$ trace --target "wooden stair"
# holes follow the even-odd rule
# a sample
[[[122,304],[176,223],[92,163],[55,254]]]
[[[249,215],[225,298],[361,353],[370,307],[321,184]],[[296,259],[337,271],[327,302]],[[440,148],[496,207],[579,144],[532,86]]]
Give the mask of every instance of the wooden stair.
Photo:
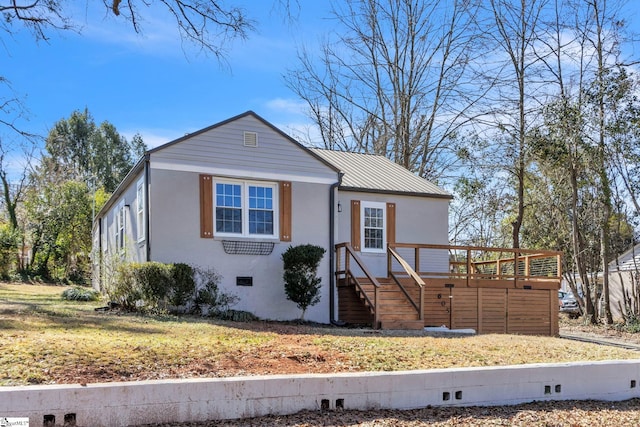
[[[393,330],[420,330],[424,328],[424,321],[420,319],[418,313],[406,296],[393,280],[389,278],[377,278],[381,286],[378,290],[379,294],[378,297],[379,307],[377,307],[379,324],[377,325],[380,329]],[[364,291],[372,302],[374,300],[374,285],[367,279],[358,279]],[[373,314],[374,308],[369,305],[364,295],[356,288],[358,294],[363,305]]]

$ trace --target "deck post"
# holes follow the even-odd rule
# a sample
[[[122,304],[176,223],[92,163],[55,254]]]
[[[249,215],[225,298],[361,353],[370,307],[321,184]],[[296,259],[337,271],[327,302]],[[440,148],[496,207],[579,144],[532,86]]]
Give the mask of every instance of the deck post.
[[[562,278],[562,271],[561,256],[559,253],[557,256],[556,254],[557,264],[557,276],[558,278]]]
[[[466,275],[466,286],[469,287],[470,287],[470,279],[472,266],[471,261],[471,249],[467,249],[467,265],[466,270],[467,268]]]
[[[419,293],[419,308],[420,306],[419,315],[419,320],[424,321],[424,286],[420,286]]]
[[[376,286],[373,287],[374,293],[374,324],[373,328],[376,329],[380,329],[379,318],[379,294],[378,290]]]
[[[419,274],[420,274],[420,249],[417,245],[414,249],[414,261],[415,267],[414,271]]]
[[[518,266],[519,258],[519,254],[516,249],[515,251],[514,249],[514,288],[517,288],[518,278],[519,270]]]

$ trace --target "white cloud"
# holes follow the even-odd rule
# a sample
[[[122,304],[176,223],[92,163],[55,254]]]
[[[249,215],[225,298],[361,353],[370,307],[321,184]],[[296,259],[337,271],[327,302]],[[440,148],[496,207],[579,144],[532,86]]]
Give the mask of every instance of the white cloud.
[[[296,115],[303,115],[306,110],[307,106],[305,102],[301,100],[281,98],[276,98],[266,102],[266,107],[270,110],[276,113],[284,113]]]

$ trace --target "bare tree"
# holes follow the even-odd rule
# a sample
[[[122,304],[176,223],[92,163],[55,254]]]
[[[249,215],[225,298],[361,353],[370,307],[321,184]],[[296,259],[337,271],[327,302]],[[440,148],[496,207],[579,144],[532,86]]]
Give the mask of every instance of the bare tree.
[[[310,117],[318,127],[324,146],[331,149],[372,153],[384,155],[424,177],[437,180],[446,174],[457,160],[456,151],[461,129],[471,120],[471,110],[481,97],[480,93],[487,89],[478,82],[472,83],[468,70],[469,64],[474,58],[472,49],[474,9],[469,1],[369,0],[350,0],[334,5],[332,13],[341,27],[322,45],[318,58],[303,48],[299,53],[300,67],[287,73],[286,80],[290,88],[308,104]]]
[[[551,9],[538,39],[539,43],[535,50],[538,60],[543,64],[549,87],[550,100],[544,108],[543,132],[533,149],[539,163],[538,170],[541,175],[551,176],[554,194],[564,194],[569,204],[549,204],[545,207],[561,211],[561,215],[569,214],[571,242],[570,248],[562,248],[572,259],[566,264],[580,277],[581,293],[576,291],[576,282],[571,276],[569,282],[586,316],[593,322],[597,322],[597,313],[594,305],[591,282],[588,272],[593,271],[589,249],[587,245],[585,221],[593,222],[592,217],[586,218],[585,187],[590,187],[591,177],[588,145],[585,140],[584,94],[584,86],[587,79],[587,68],[591,58],[586,42],[584,26],[590,24],[589,13],[580,2],[554,0],[551,4]],[[584,300],[577,297],[584,294]]]
[[[199,47],[219,58],[224,57],[230,40],[236,38],[246,38],[249,32],[254,29],[254,21],[249,18],[247,11],[238,6],[228,5],[216,0],[128,0],[124,2],[120,0],[102,0],[106,13],[129,21],[135,31],[139,33],[143,31],[142,22],[143,10],[156,7],[164,8],[175,19],[175,23],[183,39],[194,43]],[[0,0],[0,12],[4,17],[2,25],[6,32],[12,33],[17,25],[25,25],[39,41],[48,39],[48,32],[52,30],[81,30],[72,18],[71,12],[63,0],[33,0],[29,2],[21,2],[13,0]],[[289,2],[285,1],[284,7],[289,9]]]
[[[486,31],[495,44],[497,56],[496,61],[499,67],[497,71],[498,81],[495,102],[503,108],[496,114],[494,126],[504,135],[502,142],[507,145],[503,148],[504,158],[509,161],[505,166],[515,181],[516,197],[515,215],[511,222],[513,247],[520,248],[520,235],[525,213],[525,190],[528,160],[527,135],[536,119],[531,116],[539,113],[539,96],[540,82],[537,77],[539,62],[534,53],[534,46],[538,39],[538,34],[541,17],[547,0],[490,0],[488,14],[492,17],[488,23],[491,28]]]

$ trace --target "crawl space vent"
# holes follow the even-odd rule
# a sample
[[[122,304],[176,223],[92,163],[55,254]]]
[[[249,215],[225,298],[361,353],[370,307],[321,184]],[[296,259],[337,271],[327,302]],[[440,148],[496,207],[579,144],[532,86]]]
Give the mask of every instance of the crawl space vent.
[[[257,133],[255,132],[249,132],[245,131],[244,134],[244,146],[251,147],[257,147]]]
[[[223,240],[222,242],[225,253],[229,254],[248,255],[268,255],[272,253],[274,246],[274,242],[256,242]]]

